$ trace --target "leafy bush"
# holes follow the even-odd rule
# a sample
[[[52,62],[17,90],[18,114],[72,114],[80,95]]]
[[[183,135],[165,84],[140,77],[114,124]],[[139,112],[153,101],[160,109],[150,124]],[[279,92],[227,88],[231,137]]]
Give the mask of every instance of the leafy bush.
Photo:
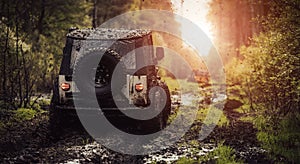
[[[14,118],[15,120],[19,122],[24,121],[28,121],[33,119],[38,113],[36,110],[23,108],[19,108],[19,109],[15,111]]]
[[[300,114],[290,114],[283,118],[278,121],[274,121],[274,118],[270,117],[262,117],[258,118],[255,122],[257,127],[259,131],[257,135],[258,140],[262,142],[263,147],[271,152],[270,156],[276,159],[276,156],[279,155],[286,157],[289,161],[293,162],[300,161],[300,123],[299,125]]]
[[[235,150],[232,148],[228,146],[224,146],[223,145],[219,146],[214,152],[213,150],[213,154],[217,157],[218,157],[216,161],[218,163],[241,163],[241,161],[239,161],[236,159]]]
[[[203,156],[199,156],[201,157],[197,160],[185,157],[181,158],[177,161],[175,162],[178,164],[185,164],[206,163],[211,163],[224,164],[228,164],[228,163],[232,164],[239,163],[243,163],[243,161],[239,159],[236,158],[235,151],[234,149],[228,146],[224,146],[223,144],[220,144],[214,151],[210,152]]]
[[[228,146],[224,146],[223,144],[220,144],[215,150],[200,158],[199,161],[204,162],[214,162],[220,164],[225,164],[232,163],[230,164],[239,163],[243,163],[243,161],[241,160],[236,158],[235,151],[234,149]]]
[[[247,94],[249,101],[250,108],[259,112],[260,117],[255,120],[255,124],[258,129],[257,137],[265,149],[269,150],[271,157],[280,156],[286,157],[289,161],[297,163],[300,159],[300,131],[299,117],[300,85],[300,65],[299,67],[300,60],[299,56],[300,50],[299,38],[300,34],[299,25],[300,21],[299,16],[300,16],[298,0],[280,0],[276,1],[270,1],[270,13],[266,16],[261,16],[261,20],[264,26],[264,31],[250,40],[252,45],[242,47],[240,51],[244,57],[243,64],[245,72],[236,72],[231,74],[237,77],[232,80],[238,80],[241,76],[242,86]]]
[[[51,103],[50,99],[42,99],[38,101],[38,104],[41,106],[46,106],[50,105],[50,101]]]

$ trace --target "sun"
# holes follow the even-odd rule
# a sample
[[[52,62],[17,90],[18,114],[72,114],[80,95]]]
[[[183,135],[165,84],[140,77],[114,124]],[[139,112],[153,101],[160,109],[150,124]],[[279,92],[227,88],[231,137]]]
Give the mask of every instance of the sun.
[[[172,0],[173,8],[176,14],[178,14],[190,20],[201,28],[206,35],[211,39],[213,39],[213,34],[211,30],[211,25],[206,19],[206,15],[208,14],[209,8],[208,4],[209,0],[186,0],[182,2],[181,4],[182,0]],[[181,29],[182,31],[182,35],[184,35],[187,33],[189,33],[189,29],[190,30],[188,26],[182,25]]]

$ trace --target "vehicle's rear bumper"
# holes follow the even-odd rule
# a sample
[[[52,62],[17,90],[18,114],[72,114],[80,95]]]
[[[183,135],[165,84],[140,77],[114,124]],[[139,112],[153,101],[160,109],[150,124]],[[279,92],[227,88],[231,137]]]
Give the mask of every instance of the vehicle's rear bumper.
[[[99,108],[86,107],[64,106],[66,105],[57,105],[55,110],[60,110],[71,114],[75,114],[76,115],[78,113],[85,115],[92,115],[99,114],[103,114],[111,116],[125,116],[125,115],[122,111],[130,112],[134,113],[136,112],[140,112],[141,108],[136,107],[130,108],[103,108],[97,107]]]

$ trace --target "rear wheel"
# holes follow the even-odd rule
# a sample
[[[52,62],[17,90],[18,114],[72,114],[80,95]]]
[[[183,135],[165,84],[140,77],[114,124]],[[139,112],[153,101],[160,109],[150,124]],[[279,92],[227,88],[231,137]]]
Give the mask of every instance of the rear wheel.
[[[153,94],[148,96],[153,96],[152,100],[154,100],[153,105],[154,103],[154,110],[158,109],[162,109],[162,111],[155,117],[149,120],[143,121],[139,121],[138,125],[140,125],[139,130],[138,128],[138,133],[143,134],[151,134],[159,131],[163,129],[167,126],[167,122],[170,114],[171,108],[171,103],[169,90],[167,85],[163,83],[162,83],[158,86],[161,87],[163,89],[166,95],[166,99],[164,99],[160,96],[163,94],[157,94],[159,95],[158,97],[156,93]],[[165,106],[160,106],[163,104]]]
[[[62,121],[63,119],[62,112],[56,107],[59,101],[58,84],[57,79],[54,83],[53,90],[53,94],[50,105],[49,118],[49,122],[50,132],[53,137],[58,137],[61,130],[62,125],[63,125]]]
[[[64,132],[69,130],[69,132],[72,128],[75,130],[79,130],[81,127],[80,122],[76,114],[76,111],[74,110],[70,110],[58,108],[59,104],[59,100],[58,85],[57,79],[54,84],[53,90],[53,94],[50,105],[49,118],[49,127],[50,135],[55,139],[59,139],[57,138],[61,137]]]
[[[167,123],[169,117],[171,113],[171,103],[170,92],[168,87],[165,83],[161,83],[160,85],[164,90],[166,94],[167,98],[166,103],[164,110],[163,118],[164,118],[163,120],[165,121],[165,125],[166,127]]]
[[[155,117],[151,119],[147,120],[138,120],[127,116],[123,113],[121,111],[117,112],[114,111],[114,113],[112,113],[117,115],[109,115],[109,113],[105,113],[106,118],[117,128],[125,132],[132,134],[139,135],[143,135],[152,134],[157,132],[163,129],[167,126],[167,122],[170,114],[171,107],[171,103],[169,90],[167,86],[163,83],[157,87],[161,87],[164,91],[166,95],[166,99],[165,99],[166,102],[162,102],[165,101],[159,96],[155,96],[157,92],[162,92],[162,89],[152,93],[149,97],[154,96],[150,99],[154,100],[153,105],[154,103],[154,109],[150,109],[148,110],[162,109],[162,111]],[[163,104],[166,106],[159,106]],[[140,112],[138,110],[138,108],[136,112]],[[160,95],[162,94],[157,94]]]
[[[167,125],[167,123],[170,113],[171,109],[171,105],[170,94],[168,87],[165,83],[161,83],[159,86],[163,89],[166,95],[165,104],[163,103],[165,102],[160,102],[163,100],[159,97],[157,97],[155,101],[157,101],[154,103],[163,104],[164,104],[163,110],[156,118],[154,125],[156,125],[156,129],[160,130],[164,129]],[[157,107],[160,108],[162,107]]]

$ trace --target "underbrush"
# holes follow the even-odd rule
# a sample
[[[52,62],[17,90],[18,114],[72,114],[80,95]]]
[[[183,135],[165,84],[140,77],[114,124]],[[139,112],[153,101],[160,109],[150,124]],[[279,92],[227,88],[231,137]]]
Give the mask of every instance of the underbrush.
[[[10,130],[12,128],[17,127],[25,122],[33,120],[35,118],[39,117],[43,114],[47,112],[41,108],[41,106],[49,104],[47,100],[39,100],[35,105],[30,108],[18,108],[17,110],[11,109],[0,108],[0,134],[4,134],[5,132]]]
[[[221,127],[226,127],[228,126],[230,122],[226,116],[225,115],[223,111],[216,108],[212,106],[213,107],[210,107],[199,109],[197,114],[196,121],[200,122],[204,122],[207,125],[213,124],[213,123],[217,122],[217,125]],[[218,121],[216,120],[217,118],[218,120]]]
[[[220,144],[216,149],[211,152],[209,152],[205,155],[201,156],[197,159],[184,157],[179,159],[179,160],[175,162],[178,164],[190,164],[205,163],[209,163],[226,164],[230,163],[232,164],[239,163],[243,163],[243,161],[237,158],[235,154],[235,150],[232,148],[228,146],[224,146],[223,144]]]
[[[179,90],[183,93],[196,92],[200,91],[198,90],[199,88],[199,84],[197,83],[189,82],[185,79],[173,79],[169,77],[163,77],[162,80],[165,81],[165,82],[168,86],[170,91]]]
[[[38,113],[38,111],[33,109],[21,108],[17,109],[19,110],[14,111],[14,114],[12,118],[13,119],[18,122],[27,121],[29,121],[33,119]]]
[[[280,160],[277,156],[282,156],[291,162],[296,163],[300,161],[300,126],[299,122],[300,118],[300,113],[294,114],[289,114],[282,118],[275,119],[271,116],[267,117],[263,116],[258,117],[255,121],[255,125],[258,129],[257,138],[262,144],[263,148],[269,151],[269,157],[275,160]]]

